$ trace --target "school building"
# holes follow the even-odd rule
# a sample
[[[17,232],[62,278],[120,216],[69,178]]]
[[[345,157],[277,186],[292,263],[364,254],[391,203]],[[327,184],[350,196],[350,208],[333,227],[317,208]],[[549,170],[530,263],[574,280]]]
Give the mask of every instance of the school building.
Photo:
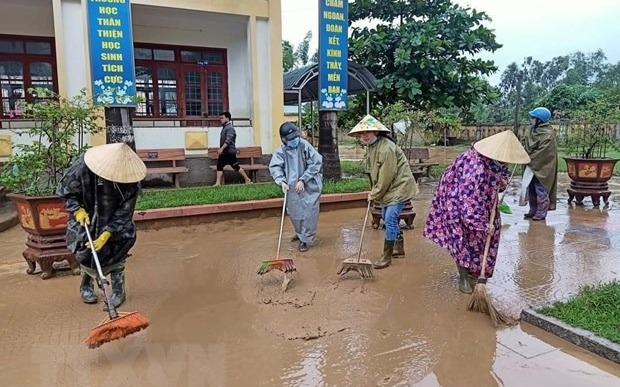
[[[131,0],[131,15],[136,94],[141,98],[133,117],[136,145],[137,149],[184,148],[187,158],[206,156],[206,147],[219,147],[220,122],[218,118],[221,111],[230,111],[236,128],[238,146],[261,146],[264,154],[270,154],[280,141],[277,130],[284,116],[281,40],[281,0]],[[16,142],[27,141],[11,132],[32,125],[21,116],[20,105],[32,101],[26,90],[31,87],[47,87],[68,98],[85,88],[92,93],[91,65],[89,55],[87,2],[96,2],[103,6],[130,0],[0,0],[0,137]],[[10,156],[10,148],[5,143],[0,150],[0,158]],[[94,145],[106,140],[104,135],[89,140]]]

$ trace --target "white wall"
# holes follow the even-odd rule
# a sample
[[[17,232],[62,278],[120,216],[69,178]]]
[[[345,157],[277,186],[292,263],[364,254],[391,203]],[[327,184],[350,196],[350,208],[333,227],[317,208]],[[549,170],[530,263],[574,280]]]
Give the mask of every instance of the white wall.
[[[259,78],[254,81],[254,87],[258,87],[259,95],[259,114],[261,133],[261,144],[262,148],[270,153],[272,149],[272,131],[275,130],[272,115],[272,93],[277,92],[282,93],[282,90],[272,91],[270,43],[270,29],[269,20],[257,18],[256,23],[257,63]]]
[[[136,144],[136,148],[141,149],[176,148],[185,148],[185,132],[207,131],[208,135],[208,147],[219,147],[219,139],[221,128],[219,127],[200,128],[192,127],[172,127],[168,126],[156,127],[143,127],[135,126],[134,131]],[[253,146],[253,128],[249,127],[235,127],[237,136],[236,143],[237,147]],[[206,150],[186,150],[186,155],[206,155]]]
[[[52,6],[51,0],[0,0],[0,34],[5,34],[35,36],[43,36],[50,37],[54,36],[54,28]]]
[[[64,49],[64,61],[66,68],[66,80],[65,89],[69,96],[73,96],[79,94],[82,89],[87,87],[90,77],[90,70],[85,59],[88,55],[87,50],[87,38],[85,28],[86,22],[82,4],[80,0],[61,0],[62,28],[62,38]]]

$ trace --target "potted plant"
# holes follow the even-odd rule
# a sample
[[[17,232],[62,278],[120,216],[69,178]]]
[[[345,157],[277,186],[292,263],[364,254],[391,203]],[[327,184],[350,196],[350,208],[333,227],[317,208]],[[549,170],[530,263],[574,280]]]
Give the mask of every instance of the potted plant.
[[[26,103],[23,112],[23,118],[30,121],[33,125],[25,129],[12,130],[18,138],[11,156],[0,172],[0,184],[10,192],[7,196],[15,203],[22,228],[28,233],[26,248],[23,255],[28,265],[27,274],[34,274],[37,263],[41,266],[43,280],[54,276],[53,263],[67,260],[74,275],[80,274],[79,266],[74,256],[66,247],[65,235],[68,217],[62,200],[54,194],[66,168],[70,166],[71,162],[85,150],[84,137],[98,132],[103,129],[98,123],[99,118],[98,111],[84,90],[72,98],[64,98],[45,88],[36,88],[27,90],[34,97],[34,103]]]
[[[613,175],[614,168],[619,159],[614,157],[608,157],[608,152],[620,150],[617,135],[617,129],[620,122],[620,109],[609,101],[598,100],[589,103],[571,115],[572,123],[562,125],[561,133],[565,131],[563,145],[568,154],[564,159],[567,165],[568,174],[571,180],[570,186],[567,190],[569,195],[569,204],[574,198],[578,205],[582,205],[584,197],[591,196],[594,206],[600,205],[600,198],[607,204],[610,193],[608,186],[608,182]]]

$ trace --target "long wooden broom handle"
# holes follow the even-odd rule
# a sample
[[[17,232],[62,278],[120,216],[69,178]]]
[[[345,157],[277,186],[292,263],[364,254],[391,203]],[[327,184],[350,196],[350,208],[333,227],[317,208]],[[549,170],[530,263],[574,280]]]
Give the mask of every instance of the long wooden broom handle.
[[[486,272],[488,253],[489,253],[492,234],[488,234],[486,240],[485,248],[484,252],[482,265],[481,270],[481,274],[479,279],[486,279]],[[498,200],[498,192],[495,192],[493,205],[491,211],[490,220],[489,225],[494,225],[494,221],[496,216]]]
[[[282,210],[279,235],[277,250],[276,259],[278,261],[280,252],[281,244],[283,230],[284,216],[285,218],[286,203],[288,190],[285,190],[284,193],[283,203]]]
[[[371,203],[372,203],[369,199],[368,203],[367,210],[366,212],[361,234],[360,241],[357,258],[357,263],[359,263],[361,256],[363,243],[366,226],[368,218],[371,208]]]

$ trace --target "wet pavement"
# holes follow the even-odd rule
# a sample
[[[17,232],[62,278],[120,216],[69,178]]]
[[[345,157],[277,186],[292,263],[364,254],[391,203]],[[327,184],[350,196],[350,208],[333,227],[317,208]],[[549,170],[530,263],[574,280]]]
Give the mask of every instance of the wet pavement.
[[[364,208],[321,213],[318,244],[302,255],[289,241],[291,228],[287,220],[282,256],[294,259],[299,271],[287,294],[279,291],[280,272],[257,278],[255,272],[261,260],[274,258],[280,218],[255,219],[141,232],[127,269],[127,301],[120,310],[138,310],[152,321],[148,330],[91,351],[82,344],[90,329],[106,317],[100,306],[83,304],[78,296],[79,278],[64,275],[45,281],[25,274],[26,266],[20,255],[25,235],[18,227],[0,234],[0,385],[7,386],[366,386],[468,387],[507,386],[547,387],[620,386],[620,367],[527,324],[495,330],[486,316],[465,310],[470,296],[457,292],[457,276],[453,261],[446,252],[420,237],[434,185],[426,184],[414,203],[417,213],[414,230],[405,231],[406,258],[396,259],[390,268],[375,272],[375,280],[362,282],[353,275],[340,280],[335,274],[342,259],[356,255]],[[518,207],[514,193],[505,198],[514,214],[503,216],[502,238],[496,272],[488,287],[499,308],[517,317],[523,307],[536,306],[574,294],[580,286],[618,278],[620,270],[618,206],[605,210],[580,207],[569,208],[564,197],[545,222],[523,221],[524,207]],[[367,227],[364,255],[372,259],[380,254],[384,232]],[[611,191],[620,192],[615,184]]]

